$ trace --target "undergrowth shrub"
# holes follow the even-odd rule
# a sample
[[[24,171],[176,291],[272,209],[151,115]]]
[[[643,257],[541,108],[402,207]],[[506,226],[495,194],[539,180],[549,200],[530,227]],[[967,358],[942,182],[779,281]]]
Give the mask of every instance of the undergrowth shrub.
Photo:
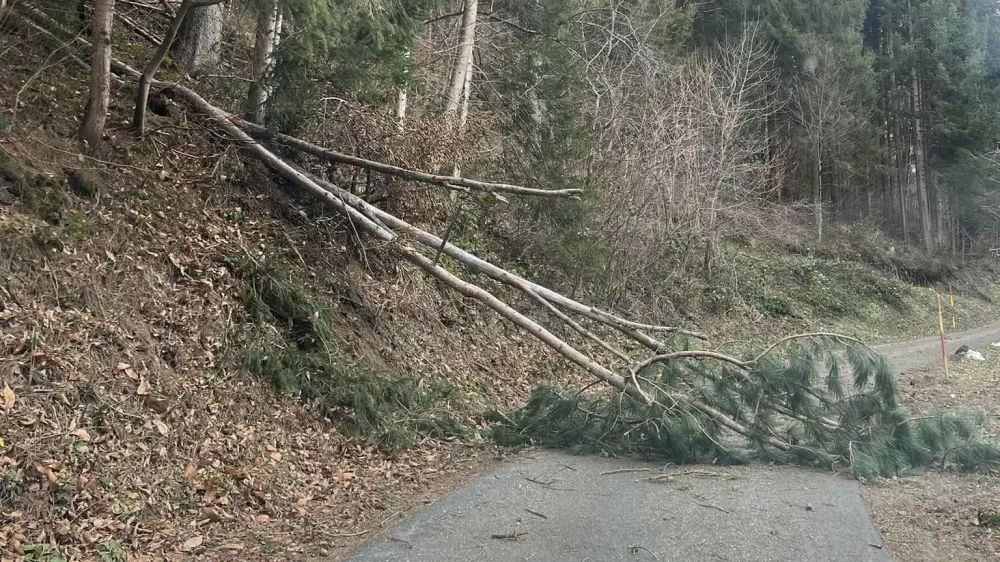
[[[248,371],[269,378],[281,391],[297,395],[304,401],[314,404],[331,419],[356,434],[372,441],[387,449],[407,448],[426,436],[441,438],[466,435],[470,432],[454,413],[436,407],[442,401],[453,396],[453,387],[444,383],[432,383],[420,389],[411,380],[368,369],[348,359],[336,346],[330,307],[297,282],[290,272],[273,263],[242,262],[237,266],[243,277],[244,324],[240,338],[244,347],[243,362]]]

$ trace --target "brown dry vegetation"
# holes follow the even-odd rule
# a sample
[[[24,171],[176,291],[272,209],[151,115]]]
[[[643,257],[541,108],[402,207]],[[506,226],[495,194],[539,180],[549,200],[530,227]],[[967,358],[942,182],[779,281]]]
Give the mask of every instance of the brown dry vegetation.
[[[895,559],[901,562],[925,562],[950,560],[975,562],[1000,558],[1000,535],[995,527],[1000,520],[989,520],[1000,512],[1000,474],[995,471],[965,474],[949,470],[929,470],[927,474],[863,486],[862,493],[874,521]],[[922,372],[905,374],[900,382],[905,404],[915,416],[930,415],[935,412],[965,408],[987,412],[990,416],[984,429],[995,435],[1000,426],[1000,348],[992,348],[982,351],[988,360],[984,363],[952,359],[949,377],[945,377],[940,365]]]

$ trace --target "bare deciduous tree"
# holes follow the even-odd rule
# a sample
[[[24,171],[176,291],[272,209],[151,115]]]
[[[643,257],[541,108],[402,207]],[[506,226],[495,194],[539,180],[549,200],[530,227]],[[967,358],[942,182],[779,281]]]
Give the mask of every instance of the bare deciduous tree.
[[[473,62],[473,53],[475,45],[476,26],[478,11],[478,0],[464,0],[461,41],[452,71],[450,84],[447,94],[444,112],[445,117],[453,127],[458,124],[456,120],[459,116],[460,105],[467,88]]]
[[[848,108],[847,102],[856,85],[851,74],[840,71],[835,63],[824,52],[808,58],[804,70],[806,74],[797,81],[790,115],[800,126],[803,132],[807,149],[806,161],[811,161],[812,201],[817,240],[822,241],[823,229],[823,208],[824,192],[823,179],[827,153],[835,150],[839,144],[859,127],[857,115]]]
[[[649,262],[664,254],[664,241],[672,237],[687,241],[682,264],[688,260],[695,240],[714,238],[722,226],[748,208],[762,204],[776,188],[775,180],[781,167],[776,165],[780,152],[769,150],[765,129],[768,117],[780,109],[774,89],[773,56],[756,28],[750,27],[741,37],[681,68],[672,68],[660,61],[648,42],[651,21],[640,21],[630,15],[625,3],[609,2],[615,16],[588,26],[592,35],[584,55],[589,62],[587,77],[593,93],[591,110],[599,140],[596,167],[604,177],[601,201],[591,219],[613,258],[606,291],[614,303],[641,279],[648,279]]]

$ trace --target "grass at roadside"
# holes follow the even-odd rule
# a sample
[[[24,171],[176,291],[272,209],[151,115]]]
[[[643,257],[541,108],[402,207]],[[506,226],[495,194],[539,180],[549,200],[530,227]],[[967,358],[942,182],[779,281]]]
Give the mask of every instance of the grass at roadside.
[[[863,486],[862,493],[875,523],[896,560],[902,562],[926,562],[942,560],[977,561],[997,559],[1000,551],[1000,471],[982,471],[968,474],[938,468],[918,476]],[[980,350],[986,358],[986,362],[952,359],[949,376],[945,376],[940,364],[921,372],[904,375],[900,383],[903,404],[916,416],[929,415],[942,410],[969,409],[985,411],[989,416],[985,426],[988,433],[1000,434],[1000,347]]]

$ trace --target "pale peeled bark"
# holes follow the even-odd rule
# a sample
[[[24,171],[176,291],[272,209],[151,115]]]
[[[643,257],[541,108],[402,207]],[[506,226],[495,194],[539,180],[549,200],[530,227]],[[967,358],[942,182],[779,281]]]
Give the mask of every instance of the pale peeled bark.
[[[265,104],[268,96],[268,84],[273,62],[273,55],[277,42],[277,35],[278,11],[276,3],[272,0],[258,11],[255,32],[255,41],[252,64],[253,80],[250,85],[244,111],[245,117],[249,120],[257,122],[263,122]]]
[[[397,95],[396,106],[394,116],[400,128],[404,127],[408,103],[408,91],[406,86],[401,86],[397,88]]]
[[[402,130],[405,122],[408,103],[408,86],[409,76],[407,76],[404,84],[397,87],[396,92],[396,103],[394,116],[400,129]],[[409,62],[411,55],[410,51],[406,51],[404,54],[404,58]]]
[[[114,0],[96,0],[93,24],[90,92],[79,137],[92,149],[101,143],[110,99],[111,34],[114,10]]]
[[[451,82],[447,94],[444,114],[450,125],[454,126],[456,122],[472,63],[475,40],[476,24],[478,9],[478,0],[465,0],[462,21],[462,34],[458,52],[451,76]]]

